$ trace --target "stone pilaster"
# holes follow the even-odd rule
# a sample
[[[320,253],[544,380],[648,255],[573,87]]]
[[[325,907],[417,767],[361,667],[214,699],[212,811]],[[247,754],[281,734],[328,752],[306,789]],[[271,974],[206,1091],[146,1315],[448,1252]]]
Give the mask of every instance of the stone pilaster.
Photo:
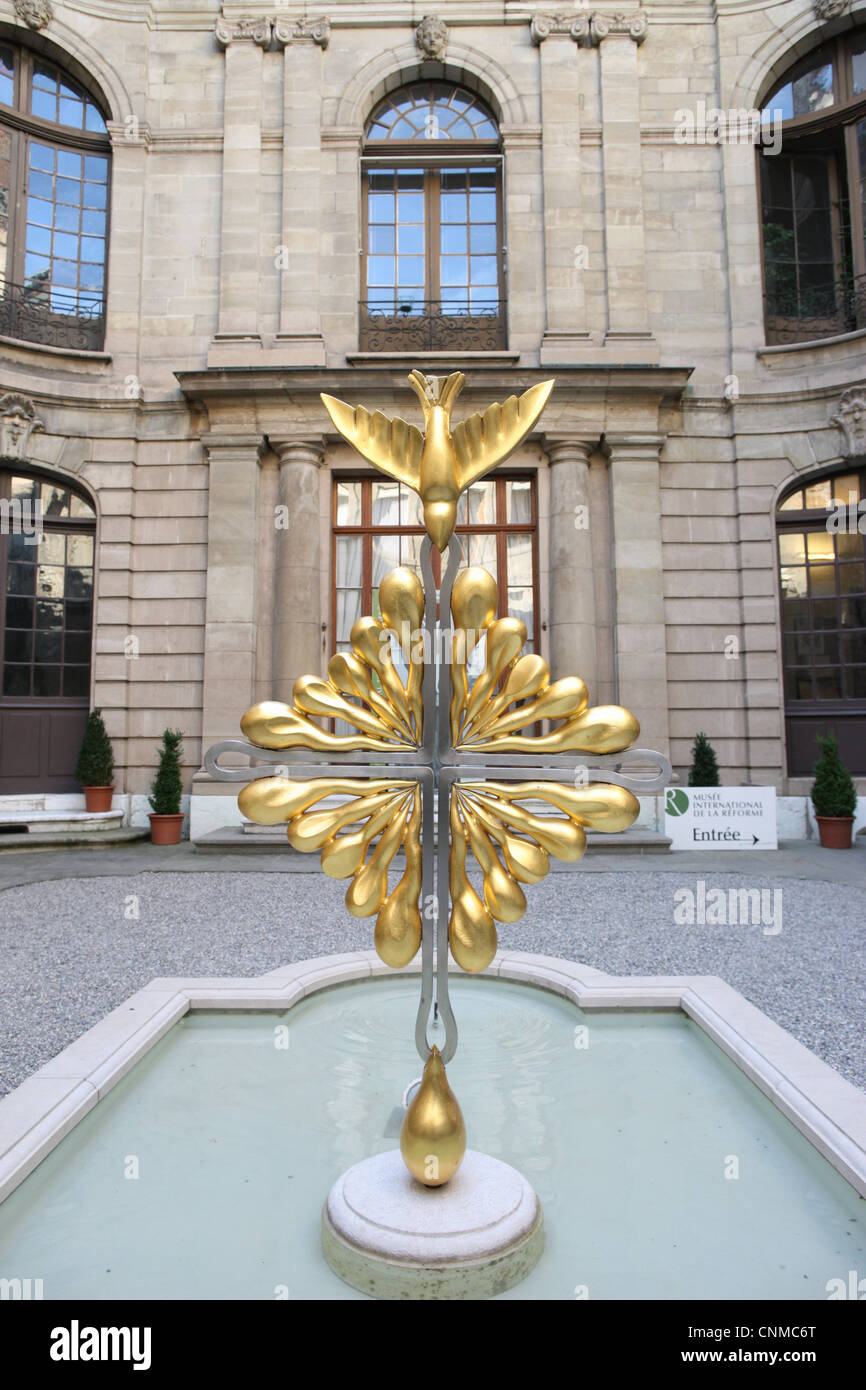
[[[253,435],[210,435],[203,440],[209,469],[207,571],[202,736],[204,748],[221,739],[239,737],[239,717],[254,702],[255,692],[257,623],[258,505],[259,465],[263,440]]]
[[[216,41],[225,52],[224,124],[219,302],[217,343],[259,342],[258,299],[260,273],[258,239],[261,214],[262,111],[261,100],[264,52],[271,44],[271,22],[267,18],[234,24],[221,17],[215,26]]]
[[[319,217],[321,197],[322,56],[328,45],[331,27],[327,19],[299,23],[278,17],[274,26],[274,40],[283,50],[284,75],[283,82],[283,163],[280,313],[277,341],[285,351],[280,355],[291,365],[325,365],[325,352],[319,312],[321,236]]]
[[[606,263],[608,290],[608,324],[604,345],[624,348],[632,361],[636,352],[642,360],[655,360],[658,350],[649,328],[647,297],[647,269],[641,172],[642,164],[640,121],[638,49],[647,36],[647,17],[640,11],[624,16],[592,15],[591,38],[600,51],[600,66]]]
[[[665,437],[658,435],[605,434],[603,446],[609,460],[611,500],[612,559],[614,575],[616,702],[634,711],[641,723],[641,745],[668,752],[669,734],[666,643],[663,583],[659,452]]]
[[[273,698],[290,703],[295,680],[302,674],[320,674],[323,666],[324,638],[320,590],[320,499],[319,471],[324,460],[324,443],[322,439],[296,437],[285,439],[270,438],[269,442],[279,461],[279,513],[277,519],[276,565],[274,593],[274,623]]]
[[[596,701],[597,669],[597,640],[590,501],[589,459],[599,444],[579,439],[545,436],[545,445],[550,467],[550,585],[549,660],[553,678],[577,674],[587,683],[591,703]]]
[[[578,47],[589,35],[589,17],[584,15],[562,20],[535,14],[531,24],[531,37],[539,51],[542,122],[542,142],[546,289],[546,326],[541,348],[541,362],[582,361],[591,335],[586,331],[585,280],[588,258],[582,227],[580,104]]]

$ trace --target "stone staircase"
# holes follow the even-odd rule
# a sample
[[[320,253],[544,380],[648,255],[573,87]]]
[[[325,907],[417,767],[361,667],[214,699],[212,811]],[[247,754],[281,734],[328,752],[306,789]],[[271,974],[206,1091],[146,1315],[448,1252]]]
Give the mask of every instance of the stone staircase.
[[[46,808],[46,797],[0,797],[0,852],[71,847],[100,848],[132,842],[148,837],[148,830],[123,827],[123,811],[97,812],[64,808]]]

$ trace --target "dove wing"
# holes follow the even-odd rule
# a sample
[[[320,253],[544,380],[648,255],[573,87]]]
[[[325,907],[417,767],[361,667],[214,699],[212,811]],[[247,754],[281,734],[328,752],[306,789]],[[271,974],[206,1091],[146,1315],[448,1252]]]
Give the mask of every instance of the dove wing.
[[[511,396],[503,404],[493,403],[482,413],[477,413],[454,427],[452,431],[452,441],[458,465],[458,479],[461,492],[509,455],[530,431],[543,410],[554,384],[552,379],[532,387],[519,397]]]
[[[355,449],[384,473],[417,491],[420,479],[420,464],[424,440],[419,430],[398,417],[391,420],[378,410],[370,414],[363,406],[353,407],[323,392],[321,399],[336,429]]]

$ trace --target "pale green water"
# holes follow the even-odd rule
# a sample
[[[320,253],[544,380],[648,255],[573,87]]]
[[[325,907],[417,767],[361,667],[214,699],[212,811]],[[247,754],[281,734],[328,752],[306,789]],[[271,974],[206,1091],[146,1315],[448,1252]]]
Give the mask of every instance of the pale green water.
[[[598,1298],[826,1298],[826,1281],[866,1269],[865,1203],[685,1016],[677,1013],[585,1014],[549,993],[501,981],[455,979],[452,988],[462,1043],[448,1074],[466,1118],[470,1145],[512,1163],[530,1179],[545,1206],[546,1249],[534,1273],[505,1299],[572,1299],[581,1285]],[[418,983],[396,979],[356,983],[316,994],[285,1014],[194,1014],[178,1024],[0,1207],[0,1278],[42,1278],[45,1298],[273,1299],[280,1287],[293,1299],[361,1298],[328,1270],[320,1251],[320,1212],[331,1183],[353,1162],[398,1143],[393,1109],[420,1067],[412,1042]],[[589,1048],[575,1049],[575,1027],[588,1025]],[[274,1046],[280,1024],[288,1026],[289,1048]]]

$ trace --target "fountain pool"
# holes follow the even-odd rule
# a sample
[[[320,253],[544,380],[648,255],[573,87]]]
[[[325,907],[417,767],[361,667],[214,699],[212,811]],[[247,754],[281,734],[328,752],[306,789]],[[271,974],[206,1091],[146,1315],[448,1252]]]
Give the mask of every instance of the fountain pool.
[[[550,960],[575,987],[595,996],[584,1009],[565,996],[514,979],[458,976],[451,983],[461,1025],[461,1047],[448,1072],[467,1118],[470,1146],[508,1162],[528,1178],[544,1207],[545,1250],[528,1279],[498,1297],[509,1299],[827,1298],[827,1282],[866,1265],[866,1207],[854,1188],[766,1095],[767,1056],[761,1090],[742,1068],[764,1022],[765,1051],[782,1036],[813,1080],[838,1082],[837,1099],[856,1107],[856,1091],[719,982],[712,981],[754,1016],[753,1035],[737,1064],[682,1007],[645,1007],[654,984],[634,982],[625,1009],[597,971]],[[203,986],[197,1008],[184,1010],[138,1057],[0,1204],[0,1277],[42,1279],[44,1298],[197,1299],[352,1299],[365,1297],[339,1279],[326,1264],[320,1245],[321,1208],[332,1183],[350,1164],[398,1145],[401,1094],[419,1070],[409,1027],[417,1002],[417,981],[408,973],[379,978],[368,976],[309,991],[288,1009],[269,999],[219,1000]],[[0,1106],[0,1124],[16,1117],[14,1095]],[[302,970],[296,966],[276,974],[269,993]],[[62,1056],[44,1070],[46,1083],[63,1075]],[[687,987],[680,981],[658,997],[664,1002]]]

